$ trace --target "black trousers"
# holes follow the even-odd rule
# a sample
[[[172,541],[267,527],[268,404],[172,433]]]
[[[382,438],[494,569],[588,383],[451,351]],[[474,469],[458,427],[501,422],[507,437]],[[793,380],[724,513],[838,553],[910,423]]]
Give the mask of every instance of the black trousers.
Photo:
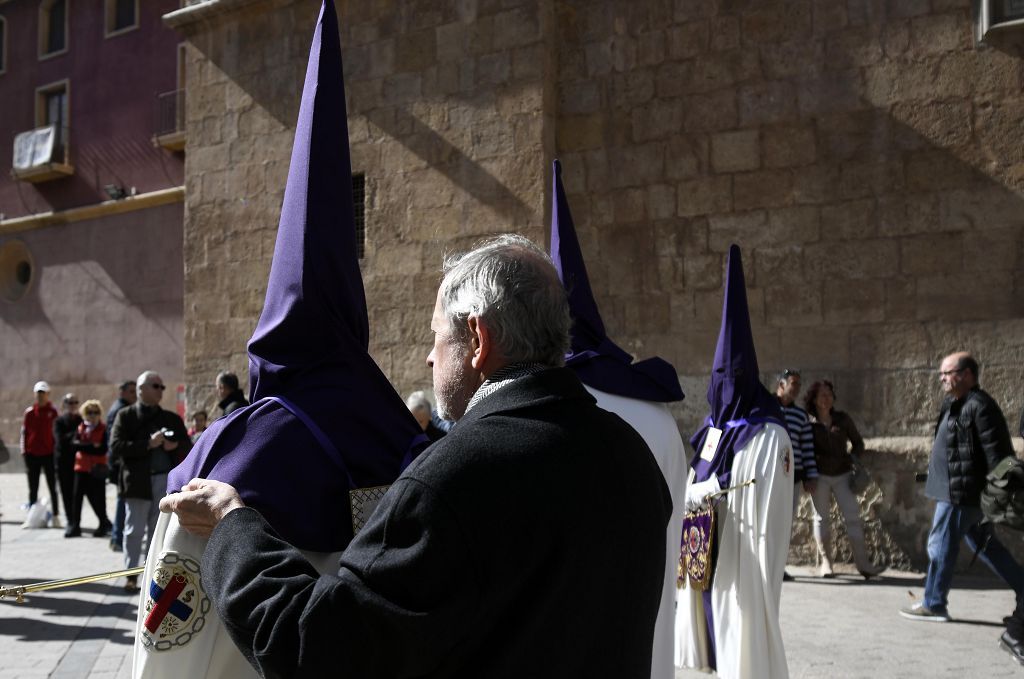
[[[105,479],[100,479],[87,472],[74,472],[74,498],[72,506],[73,514],[68,514],[69,526],[79,528],[81,519],[81,511],[84,498],[88,498],[89,503],[99,520],[99,528],[108,529],[112,526],[107,516],[105,502]]]
[[[35,504],[38,499],[39,477],[40,471],[44,472],[49,490],[53,514],[57,516],[59,500],[56,490],[54,460],[53,455],[41,456],[27,454],[22,456],[26,466],[29,488],[29,504]]]
[[[72,519],[72,507],[74,499],[75,471],[74,473],[74,452],[63,455],[55,455],[54,458],[58,483],[66,517],[70,520]],[[56,516],[59,512],[55,506],[53,511]]]

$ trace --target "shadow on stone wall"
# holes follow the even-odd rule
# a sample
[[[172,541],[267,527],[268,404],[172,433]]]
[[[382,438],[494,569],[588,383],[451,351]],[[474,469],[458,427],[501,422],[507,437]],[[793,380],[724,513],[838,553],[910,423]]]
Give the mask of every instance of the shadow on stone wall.
[[[866,441],[867,449],[862,459],[872,476],[872,485],[860,497],[861,515],[869,553],[875,563],[906,571],[925,571],[928,565],[927,540],[935,504],[924,495],[924,483],[914,480],[917,474],[926,473],[931,449],[931,439],[915,437],[872,438]],[[805,493],[794,523],[789,556],[790,563],[809,565],[818,564],[813,537],[813,510],[809,496]],[[833,499],[829,518],[833,531],[834,561],[841,563],[853,563],[852,552],[841,514]],[[1020,562],[1024,564],[1024,533],[1001,528],[996,530],[1000,539]],[[962,543],[957,571],[989,576],[990,572],[980,561],[969,568],[973,553]],[[1022,448],[1018,439],[1015,443],[1019,455]]]

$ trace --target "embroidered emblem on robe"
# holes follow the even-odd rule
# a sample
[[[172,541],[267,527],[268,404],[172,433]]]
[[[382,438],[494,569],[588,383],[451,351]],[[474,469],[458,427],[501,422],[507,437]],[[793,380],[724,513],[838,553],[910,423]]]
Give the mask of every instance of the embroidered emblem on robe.
[[[211,604],[202,587],[199,562],[193,559],[174,552],[166,552],[160,556],[159,563],[147,588],[143,626],[139,631],[144,648],[151,652],[167,651],[185,646],[204,628]]]
[[[711,555],[714,536],[715,510],[709,505],[695,512],[687,512],[684,518],[683,530],[682,534],[683,538],[677,577],[677,588],[685,587],[687,580],[697,591],[704,591],[710,586],[711,576]]]

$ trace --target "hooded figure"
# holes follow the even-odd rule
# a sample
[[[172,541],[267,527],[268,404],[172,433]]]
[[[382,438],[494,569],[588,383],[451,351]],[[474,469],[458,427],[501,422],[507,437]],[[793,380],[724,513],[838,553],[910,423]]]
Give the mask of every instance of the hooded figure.
[[[777,400],[761,385],[751,329],[739,247],[730,246],[722,323],[714,359],[708,394],[710,412],[701,429],[690,440],[696,454],[692,461],[693,474],[687,493],[687,509],[697,508],[721,489],[754,480],[754,484],[727,493],[717,504],[711,587],[702,593],[687,583],[678,593],[676,620],[676,662],[677,666],[716,670],[723,679],[776,678],[789,677],[779,625],[779,605],[783,575],[789,543],[793,488],[791,444]]]
[[[337,572],[339,555],[354,535],[349,490],[389,485],[426,444],[426,438],[399,396],[368,354],[368,319],[356,252],[350,164],[340,43],[333,0],[324,2],[313,38],[294,141],[291,163],[263,311],[249,344],[251,404],[211,424],[185,461],[169,474],[168,492],[176,492],[195,477],[224,481],[236,487],[246,504],[259,510],[280,536],[297,547],[320,572]],[[134,677],[256,677],[253,669],[233,645],[202,588],[200,566],[207,541],[182,530],[175,514],[163,514],[150,546],[137,624]]]
[[[671,494],[673,510],[666,529],[665,571],[661,603],[656,621],[651,670],[651,679],[673,679],[675,672],[673,661],[673,614],[676,590],[676,570],[688,471],[684,446],[675,421],[665,404],[683,400],[684,396],[675,369],[667,362],[657,357],[634,363],[631,356],[619,347],[607,336],[589,281],[561,178],[561,163],[557,159],[553,163],[553,197],[550,254],[567,293],[573,322],[570,351],[566,357],[566,365],[573,370],[601,408],[616,414],[632,426],[643,438],[653,454]]]

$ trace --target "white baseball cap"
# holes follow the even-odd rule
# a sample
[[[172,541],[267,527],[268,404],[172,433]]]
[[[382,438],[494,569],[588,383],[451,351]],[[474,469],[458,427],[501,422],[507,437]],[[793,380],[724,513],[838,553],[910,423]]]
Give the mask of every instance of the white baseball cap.
[[[45,381],[41,381],[36,382],[32,391],[36,393],[41,392],[50,392],[51,390],[49,384]]]

